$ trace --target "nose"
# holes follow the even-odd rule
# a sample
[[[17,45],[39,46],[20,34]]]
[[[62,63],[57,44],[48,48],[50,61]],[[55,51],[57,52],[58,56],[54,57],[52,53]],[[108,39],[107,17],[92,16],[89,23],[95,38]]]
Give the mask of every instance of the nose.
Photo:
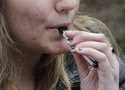
[[[59,13],[67,14],[68,13],[77,7],[77,3],[79,3],[77,1],[79,0],[59,0],[56,4],[56,11]]]

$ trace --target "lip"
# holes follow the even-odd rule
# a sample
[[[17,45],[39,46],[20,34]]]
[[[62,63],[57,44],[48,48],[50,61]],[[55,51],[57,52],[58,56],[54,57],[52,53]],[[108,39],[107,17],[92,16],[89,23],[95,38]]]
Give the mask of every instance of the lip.
[[[47,25],[47,27],[45,28],[50,29],[58,29],[58,27],[60,27],[64,26],[68,27],[72,24],[70,23],[62,23],[60,24],[55,24]]]
[[[46,29],[49,31],[53,31],[58,32],[58,34],[61,40],[63,37],[63,32],[66,30],[68,30],[71,24],[72,23],[62,23],[60,24],[54,24],[48,25]]]

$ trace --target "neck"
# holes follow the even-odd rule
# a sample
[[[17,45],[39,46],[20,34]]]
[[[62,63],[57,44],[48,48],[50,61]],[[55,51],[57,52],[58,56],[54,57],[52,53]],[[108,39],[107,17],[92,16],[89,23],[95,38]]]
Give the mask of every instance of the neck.
[[[32,75],[33,71],[33,68],[37,62],[38,62],[40,58],[40,54],[38,55],[39,54],[29,53],[25,53],[27,52],[23,53],[23,55],[17,56],[16,59],[16,76],[15,81],[17,85],[18,88],[20,88],[20,90],[32,90],[34,85],[32,84],[34,84],[33,81],[33,73]]]

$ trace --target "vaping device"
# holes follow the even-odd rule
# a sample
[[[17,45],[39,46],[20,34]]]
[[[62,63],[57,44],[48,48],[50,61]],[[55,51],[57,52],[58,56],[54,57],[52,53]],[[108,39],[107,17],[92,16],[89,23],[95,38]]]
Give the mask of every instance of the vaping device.
[[[70,40],[66,35],[64,32],[64,31],[68,30],[68,27],[62,26],[64,27],[59,27],[58,30],[60,34],[61,37],[64,38],[64,39],[66,42],[70,47],[70,52],[73,53],[75,52],[75,46],[73,45],[71,45],[71,41]],[[84,56],[84,57],[89,65],[95,68],[99,67],[98,66],[98,62],[92,57],[88,56]]]
[[[89,65],[95,68],[99,67],[98,66],[98,62],[93,58],[89,56],[84,56],[84,57]],[[69,39],[63,31],[63,36],[66,42],[70,47],[70,51],[71,53],[75,52],[75,48],[74,50],[75,46],[71,45],[71,42],[69,40]]]

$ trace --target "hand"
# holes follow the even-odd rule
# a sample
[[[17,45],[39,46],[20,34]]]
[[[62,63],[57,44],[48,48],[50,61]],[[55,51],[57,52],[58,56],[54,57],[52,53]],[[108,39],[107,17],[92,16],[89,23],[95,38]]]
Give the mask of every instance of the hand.
[[[67,31],[65,32],[66,36],[67,36],[72,39],[71,44],[75,46],[75,53],[74,51],[73,55],[75,59],[75,63],[76,62],[80,77],[81,85],[80,84],[81,90],[119,90],[119,64],[115,55],[115,54],[112,53],[112,49],[111,45],[108,40],[104,35],[105,34],[93,33],[82,31]],[[98,67],[96,68],[94,68],[87,63],[87,58],[84,57],[89,56],[94,58],[98,63]]]

